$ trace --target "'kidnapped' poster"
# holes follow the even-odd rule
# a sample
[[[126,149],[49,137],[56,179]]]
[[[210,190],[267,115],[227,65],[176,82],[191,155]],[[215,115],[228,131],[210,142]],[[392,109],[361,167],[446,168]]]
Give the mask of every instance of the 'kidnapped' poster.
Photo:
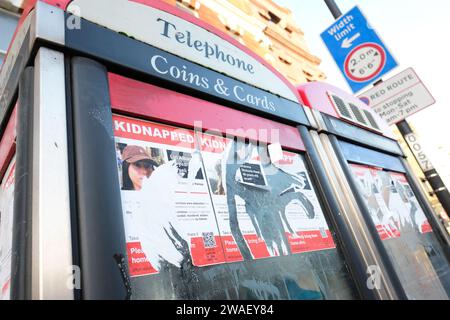
[[[179,267],[185,263],[200,267],[241,261],[268,258],[336,248],[301,155],[285,152],[282,160],[273,163],[267,155],[267,145],[258,145],[168,126],[114,115],[117,161],[122,199],[130,273],[133,277],[159,273],[161,269],[168,264]]]
[[[121,187],[129,264],[131,277],[157,273],[162,263],[168,263],[177,266],[188,259],[194,266],[203,266],[224,263],[225,260],[206,181],[203,173],[200,155],[195,146],[195,138],[192,131],[132,119],[114,115],[117,159]]]

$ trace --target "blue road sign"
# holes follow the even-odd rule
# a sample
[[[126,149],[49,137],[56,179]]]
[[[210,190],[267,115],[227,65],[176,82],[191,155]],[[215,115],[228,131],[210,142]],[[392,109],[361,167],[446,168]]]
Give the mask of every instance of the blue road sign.
[[[397,66],[397,63],[377,34],[369,25],[365,17],[357,5],[337,20],[320,35],[354,93],[369,85]]]

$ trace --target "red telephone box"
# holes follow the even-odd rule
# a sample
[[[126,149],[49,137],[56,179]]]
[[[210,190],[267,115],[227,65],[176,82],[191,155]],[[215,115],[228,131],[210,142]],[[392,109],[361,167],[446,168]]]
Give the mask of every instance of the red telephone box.
[[[325,128],[311,109],[302,107],[297,89],[265,62],[233,39],[186,14],[159,1],[142,0],[128,1],[95,1],[39,1],[23,19],[0,74],[0,164],[2,179],[0,194],[1,221],[2,269],[0,276],[3,299],[177,299],[397,299],[405,297],[385,249],[373,235],[370,220],[358,219],[356,205],[353,220],[343,213],[353,202],[336,193],[336,176],[318,145],[317,137]],[[380,286],[367,286],[373,264],[379,266],[382,280]],[[383,150],[395,155],[399,148],[394,140],[380,137],[374,143],[387,143]],[[360,132],[354,127],[350,135],[358,142]]]

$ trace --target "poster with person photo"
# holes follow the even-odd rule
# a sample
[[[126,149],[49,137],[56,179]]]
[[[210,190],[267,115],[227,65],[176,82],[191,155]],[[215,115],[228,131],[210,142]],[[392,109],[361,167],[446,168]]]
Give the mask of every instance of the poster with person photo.
[[[204,266],[224,263],[225,260],[206,181],[204,180],[200,155],[196,148],[196,144],[193,132],[191,131],[120,116],[114,116],[116,144],[118,152],[118,170],[121,177],[122,197],[130,272],[131,276],[139,276],[158,273],[162,265],[168,264],[178,267],[187,262],[195,266]]]
[[[285,152],[283,160],[273,163],[267,153],[267,145],[245,142],[120,116],[115,115],[114,120],[118,168],[120,177],[130,270],[132,277],[158,273],[164,265],[179,267],[186,263],[197,267],[298,254],[306,252],[334,249],[335,245],[302,157],[297,154]]]

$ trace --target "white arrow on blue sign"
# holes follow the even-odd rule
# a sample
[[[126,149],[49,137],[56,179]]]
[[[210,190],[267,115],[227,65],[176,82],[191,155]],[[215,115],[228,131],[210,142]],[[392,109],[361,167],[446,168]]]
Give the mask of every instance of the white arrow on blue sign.
[[[367,20],[357,5],[341,17],[321,34],[321,37],[354,93],[371,84],[388,72],[397,67],[397,63],[377,34],[369,25]]]

